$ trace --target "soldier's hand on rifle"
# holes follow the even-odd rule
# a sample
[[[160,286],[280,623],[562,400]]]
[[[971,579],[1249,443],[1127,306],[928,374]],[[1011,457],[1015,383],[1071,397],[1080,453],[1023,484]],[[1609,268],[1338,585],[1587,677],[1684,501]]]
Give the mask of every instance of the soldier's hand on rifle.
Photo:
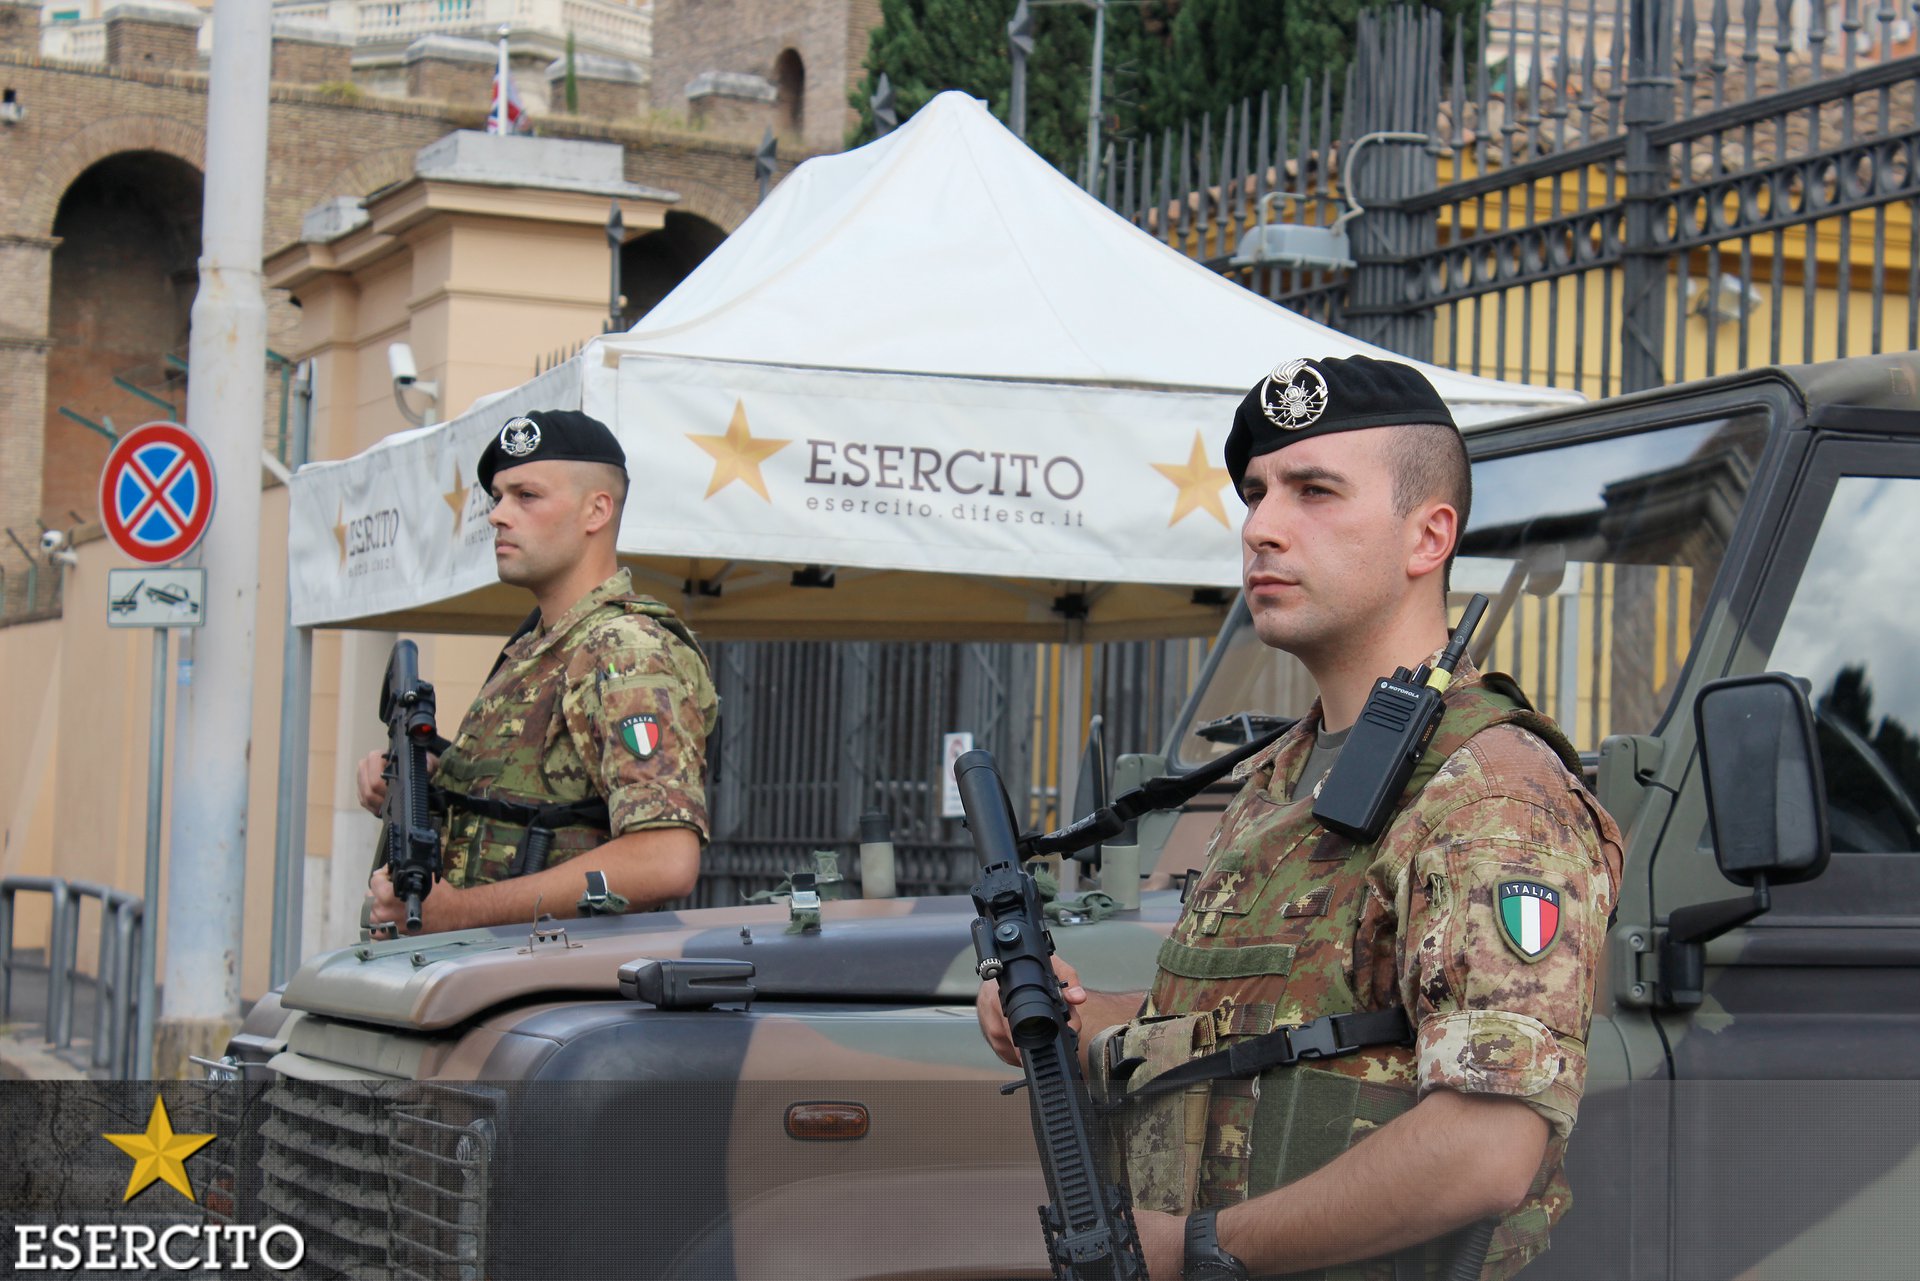
[[[387,754],[380,750],[373,750],[362,758],[357,767],[356,785],[359,802],[364,809],[378,818],[385,803],[388,789],[384,774],[387,767]],[[429,752],[426,759],[429,772],[436,768],[439,757]]]
[[[395,938],[403,931],[406,912],[404,903],[395,895],[388,869],[382,866],[375,869],[368,882],[370,903],[368,923],[375,939]],[[437,881],[422,904],[422,919],[421,934],[456,928],[448,913],[455,905],[449,898],[462,892],[449,887],[444,881]]]
[[[976,997],[976,1014],[984,1036],[998,1057],[1012,1065],[1019,1065],[1021,1060],[1012,1040],[996,981],[984,980]],[[1082,1032],[1082,1025],[1079,1007],[1087,1001],[1087,992],[1079,983],[1076,969],[1056,953],[1052,960],[1055,975],[1062,985],[1062,993],[1071,1008],[1070,1024],[1077,1036]]]

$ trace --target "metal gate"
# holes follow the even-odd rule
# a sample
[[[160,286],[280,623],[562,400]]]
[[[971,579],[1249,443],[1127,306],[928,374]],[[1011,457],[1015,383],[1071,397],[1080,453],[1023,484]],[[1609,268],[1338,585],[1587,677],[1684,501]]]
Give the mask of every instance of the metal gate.
[[[1076,669],[1062,645],[728,642],[708,646],[721,699],[720,727],[709,749],[713,836],[693,905],[725,905],[807,867],[813,849],[834,849],[851,876],[860,815],[882,811],[891,822],[902,894],[959,893],[975,878],[972,848],[960,820],[942,816],[943,734],[962,730],[995,755],[1026,823],[1059,824],[1061,759],[1075,760],[1090,715],[1102,714],[1112,751],[1157,750],[1206,654],[1207,640],[1106,643],[1088,647],[1076,698],[1064,686]]]
[[[1105,201],[1151,233],[1266,296],[1368,341],[1464,371],[1610,395],[1766,363],[1811,361],[1920,345],[1920,133],[1915,122],[1919,5],[1856,0],[1566,0],[1565,4],[1504,4],[1501,19],[1480,21],[1479,58],[1429,10],[1362,13],[1355,56],[1338,97],[1326,80],[1243,103],[1235,110],[1108,153]],[[1281,190],[1281,221],[1326,226],[1356,197],[1367,211],[1350,224],[1352,269],[1316,271],[1233,264],[1232,256],[1262,197]],[[1427,145],[1375,145],[1360,159],[1349,140],[1383,129],[1426,134]],[[1349,154],[1355,159],[1351,193],[1337,180]]]

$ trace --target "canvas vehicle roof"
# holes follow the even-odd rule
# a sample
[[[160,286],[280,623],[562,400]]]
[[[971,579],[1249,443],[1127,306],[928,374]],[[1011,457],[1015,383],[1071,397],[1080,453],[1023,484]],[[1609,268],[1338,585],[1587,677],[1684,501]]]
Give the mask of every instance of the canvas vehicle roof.
[[[440,426],[391,437],[359,457],[305,468],[293,481],[292,585],[296,623],[505,632],[525,611],[525,594],[496,583],[482,500],[448,523],[448,485],[470,485],[474,459],[508,416],[533,409],[580,407],[615,426],[632,463],[633,485],[619,544],[642,589],[668,600],[704,636],[932,639],[1097,639],[1206,632],[1219,623],[1223,590],[1237,586],[1236,504],[1218,462],[1236,398],[1280,360],[1384,352],[1286,311],[1154,240],[1079,190],[966,96],[944,93],[886,139],[801,165],[728,240],[630,332],[593,340],[571,361]],[[1424,368],[1465,426],[1577,401],[1577,395]],[[409,554],[351,577],[335,530],[352,511],[394,512]],[[801,568],[831,589],[794,584],[794,569]]]

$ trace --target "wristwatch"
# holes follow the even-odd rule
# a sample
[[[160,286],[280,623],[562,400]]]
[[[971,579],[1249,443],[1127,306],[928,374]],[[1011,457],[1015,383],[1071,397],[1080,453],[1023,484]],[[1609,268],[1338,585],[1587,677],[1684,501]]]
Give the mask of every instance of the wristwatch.
[[[1217,1207],[1193,1212],[1186,1220],[1184,1257],[1182,1275],[1184,1281],[1248,1281],[1249,1274],[1245,1265],[1220,1245],[1217,1232]]]

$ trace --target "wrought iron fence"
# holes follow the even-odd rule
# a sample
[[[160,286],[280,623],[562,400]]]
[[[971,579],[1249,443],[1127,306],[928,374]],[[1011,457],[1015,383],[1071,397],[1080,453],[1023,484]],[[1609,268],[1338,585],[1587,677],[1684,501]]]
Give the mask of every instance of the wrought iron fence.
[[[1158,750],[1204,658],[1209,641],[1197,639],[1089,645],[1084,663],[1076,664],[1065,646],[727,641],[709,646],[722,706],[720,729],[709,751],[714,841],[705,859],[695,905],[725,905],[809,866],[810,851],[827,848],[851,856],[861,814],[879,810],[891,820],[901,893],[958,893],[974,879],[972,847],[958,819],[942,815],[943,735],[969,731],[976,746],[993,751],[1015,795],[1023,822],[1058,825],[1063,777],[1071,802],[1074,767],[1090,715],[1102,714],[1110,751]],[[841,867],[851,875],[855,862],[843,856]]]
[[[1363,339],[1469,372],[1610,394],[1772,362],[1815,361],[1920,342],[1920,134],[1915,117],[1919,5],[1857,0],[1570,0],[1508,11],[1505,28],[1482,19],[1477,43],[1421,9],[1361,14],[1355,57],[1337,101],[1327,80],[1275,93],[1115,155],[1104,183],[1108,203],[1148,231],[1256,291]],[[1367,211],[1351,223],[1352,269],[1321,271],[1233,263],[1234,245],[1257,218],[1258,201],[1277,191],[1282,220],[1324,227],[1357,198]],[[1429,142],[1356,151],[1355,139],[1383,130],[1423,133]],[[1504,62],[1468,58],[1467,48],[1505,48]]]

